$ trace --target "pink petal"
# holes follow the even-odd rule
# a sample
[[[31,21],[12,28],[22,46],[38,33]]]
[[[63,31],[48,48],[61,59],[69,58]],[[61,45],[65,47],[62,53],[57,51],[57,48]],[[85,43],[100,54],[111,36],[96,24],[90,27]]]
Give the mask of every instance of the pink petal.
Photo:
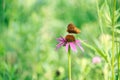
[[[60,43],[56,45],[56,50],[60,48],[60,47],[64,45],[64,42],[60,42]]]
[[[63,39],[61,38],[57,38],[58,43],[59,42],[63,41]]]
[[[61,42],[65,42],[65,39],[62,37],[58,38],[57,37],[57,41],[59,42],[63,41]]]
[[[74,42],[70,42],[70,46],[73,51],[76,52],[77,52],[77,50]]]
[[[78,40],[76,40],[76,43],[82,51],[83,53],[84,51],[84,50],[82,46],[81,45],[80,41]]]
[[[77,42],[81,42],[78,40],[74,41]]]
[[[67,43],[66,46],[66,52],[68,52],[69,47],[69,43]]]

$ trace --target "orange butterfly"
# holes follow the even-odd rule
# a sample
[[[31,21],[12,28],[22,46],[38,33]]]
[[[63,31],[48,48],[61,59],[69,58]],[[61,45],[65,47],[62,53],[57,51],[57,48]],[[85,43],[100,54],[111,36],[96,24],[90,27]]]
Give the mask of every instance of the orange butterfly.
[[[77,34],[81,32],[80,31],[74,24],[70,23],[67,28],[67,32],[69,33],[73,33]]]

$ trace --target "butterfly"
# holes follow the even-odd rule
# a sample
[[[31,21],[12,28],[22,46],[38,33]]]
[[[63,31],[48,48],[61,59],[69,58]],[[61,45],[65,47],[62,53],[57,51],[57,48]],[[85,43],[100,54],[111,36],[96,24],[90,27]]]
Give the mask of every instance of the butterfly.
[[[68,23],[67,31],[68,33],[72,33],[76,34],[80,33],[80,31],[74,24],[70,23],[69,25]]]

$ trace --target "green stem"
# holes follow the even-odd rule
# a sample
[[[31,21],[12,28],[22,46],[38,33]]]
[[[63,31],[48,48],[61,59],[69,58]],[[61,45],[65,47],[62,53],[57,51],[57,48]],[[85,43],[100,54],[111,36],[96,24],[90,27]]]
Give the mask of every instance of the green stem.
[[[117,59],[117,66],[118,70],[117,73],[116,80],[119,80],[119,51],[118,50],[119,46],[117,42],[118,39],[116,37],[116,47]]]
[[[120,44],[119,42],[117,48],[118,46],[118,80],[120,80]]]
[[[99,9],[98,0],[96,2],[97,6],[97,10],[98,18],[99,25],[102,35],[104,34],[102,25],[101,14]]]
[[[99,0],[96,0],[96,2],[97,6],[96,4],[97,8],[98,20],[99,25],[101,32],[102,36],[104,33],[103,29],[102,25],[103,27],[101,16],[100,9],[98,4]],[[110,56],[106,50],[105,49],[105,53],[107,54],[107,61],[110,68],[112,67],[109,65],[111,65],[110,62]],[[106,0],[105,0],[105,4],[108,5]],[[103,41],[105,39],[104,35],[103,37]],[[103,47],[102,49],[104,50]]]
[[[116,0],[114,0],[113,4],[113,8],[112,11],[113,9],[112,13],[113,11],[112,16],[112,31],[113,29],[112,34],[112,63],[111,61],[112,65],[112,80],[116,79],[115,78],[114,63],[115,59],[114,58],[115,53],[114,52],[115,43],[114,42],[115,38],[114,40],[115,34],[114,36],[115,33],[114,32],[115,20],[115,16],[116,4]]]
[[[71,54],[70,49],[69,47],[68,54],[68,72],[69,80],[71,80]]]

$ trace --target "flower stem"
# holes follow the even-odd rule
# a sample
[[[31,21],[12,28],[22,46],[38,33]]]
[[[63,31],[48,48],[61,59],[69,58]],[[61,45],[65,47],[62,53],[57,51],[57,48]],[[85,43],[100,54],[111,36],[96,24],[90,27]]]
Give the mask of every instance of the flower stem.
[[[118,59],[118,80],[120,80],[120,43],[117,43],[117,47]],[[117,40],[120,41],[120,39]]]
[[[113,7],[112,11],[113,9],[112,13],[113,11],[112,16],[112,63],[111,61],[112,67],[112,80],[116,79],[115,78],[114,63],[115,60],[114,59],[114,53],[115,55],[114,51],[115,43],[114,42],[115,38],[114,40],[115,37],[114,32],[115,20],[115,16],[116,4],[116,0],[112,0],[114,1],[113,3]]]
[[[71,80],[71,55],[70,48],[69,46],[68,55],[68,72],[69,80]]]
[[[117,42],[116,47],[117,48],[116,51],[118,55],[118,60],[117,58],[118,62],[118,79],[116,80],[119,80],[119,69],[120,67],[119,62],[120,64],[119,59],[119,50],[118,52],[119,48],[118,50],[119,46]]]

